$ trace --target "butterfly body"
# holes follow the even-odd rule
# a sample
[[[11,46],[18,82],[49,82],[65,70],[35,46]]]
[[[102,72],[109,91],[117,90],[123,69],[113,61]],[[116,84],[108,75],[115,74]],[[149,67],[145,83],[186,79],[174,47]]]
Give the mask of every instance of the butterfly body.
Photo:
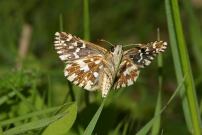
[[[99,87],[102,92],[102,96],[104,97],[107,96],[108,93],[111,88],[112,88],[117,74],[120,64],[123,54],[122,46],[120,45],[118,45],[114,47],[112,51],[108,52],[108,54],[106,56],[106,67],[108,68],[104,68],[102,72],[101,70],[100,77],[100,79],[99,77],[101,83],[100,83]]]
[[[142,68],[150,64],[153,59],[154,59],[155,55],[165,50],[167,46],[167,42],[159,41],[152,42],[148,44],[141,44],[138,46],[128,50],[124,51],[121,45],[117,45],[110,51],[106,50],[106,49],[92,43],[82,40],[81,39],[71,35],[64,32],[56,32],[54,45],[56,50],[59,55],[60,59],[66,63],[66,66],[64,70],[64,74],[67,79],[72,82],[76,85],[90,91],[100,90],[102,93],[102,97],[106,97],[110,89],[116,89],[127,86],[131,85],[135,82],[138,77],[140,68]]]

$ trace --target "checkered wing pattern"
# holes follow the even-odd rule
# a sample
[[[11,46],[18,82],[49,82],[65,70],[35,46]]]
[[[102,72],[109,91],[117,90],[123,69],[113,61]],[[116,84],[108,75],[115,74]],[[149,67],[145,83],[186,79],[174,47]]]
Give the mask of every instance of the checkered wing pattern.
[[[103,61],[104,59],[104,54],[106,54],[107,50],[94,44],[80,39],[70,34],[68,34],[64,32],[56,32],[55,37],[54,45],[56,50],[59,55],[60,59],[66,63],[66,66],[64,70],[64,74],[67,79],[80,87],[82,87],[87,90],[92,91],[97,89],[98,87],[99,75],[100,71],[102,71],[105,65]]]
[[[146,44],[140,44],[137,46],[131,49],[125,51],[123,55],[122,61],[119,67],[116,80],[114,86],[115,89],[122,88],[120,87],[125,87],[131,85],[135,82],[138,77],[139,73],[139,69],[149,65],[156,55],[164,51],[167,47],[167,42],[160,41],[156,41]]]
[[[139,44],[138,46],[128,50],[124,52],[124,58],[128,58],[132,60],[134,64],[136,64],[138,68],[144,68],[146,66],[150,65],[151,62],[157,54],[164,52],[167,47],[167,42],[161,41],[154,41],[156,42],[152,42],[147,44]]]
[[[121,63],[117,75],[114,85],[114,89],[118,89],[122,87],[130,86],[131,85],[135,82],[138,77],[139,73],[139,70],[136,64],[134,64],[132,60],[128,58],[124,58]]]
[[[82,40],[79,38],[70,34],[63,32],[56,32],[55,34],[55,38],[54,45],[57,52],[58,53],[61,60],[68,63],[69,62],[75,60],[77,60],[83,58],[87,56],[96,55],[98,54],[103,55],[107,52],[107,50],[101,47],[89,42]]]
[[[88,56],[81,59],[76,60],[71,62],[67,64],[64,71],[65,77],[67,77],[68,80],[73,82],[74,84],[80,86],[78,87],[82,87],[87,90],[92,91],[98,89],[99,82],[99,77],[100,73],[103,69],[103,58],[102,56],[94,55],[92,56]]]

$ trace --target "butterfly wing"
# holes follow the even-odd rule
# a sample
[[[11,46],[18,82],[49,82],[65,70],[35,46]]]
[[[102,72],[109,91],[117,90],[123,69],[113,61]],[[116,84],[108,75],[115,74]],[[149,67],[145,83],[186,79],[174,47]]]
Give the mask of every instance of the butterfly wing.
[[[107,52],[107,50],[92,43],[85,41],[82,40],[70,34],[68,34],[64,32],[56,32],[55,37],[54,45],[56,50],[59,55],[60,59],[66,63],[66,66],[64,70],[64,74],[67,79],[72,82],[76,85],[90,91],[93,91],[99,88],[99,84],[100,72],[103,71],[104,67],[106,63],[104,59]]]
[[[140,68],[144,68],[146,66],[150,65],[151,62],[158,53],[164,52],[164,51],[167,47],[167,43],[162,41],[156,41],[146,44],[141,44],[134,48],[128,50],[124,52],[122,60],[118,71],[116,80],[114,86],[115,89],[117,89],[121,87],[125,87],[131,85],[135,82],[138,77],[140,71],[139,70]]]
[[[55,38],[54,45],[57,52],[58,53],[61,60],[67,63],[70,61],[71,61],[83,58],[87,56],[100,54],[103,55],[108,52],[107,51],[107,50],[92,43],[82,40],[79,38],[70,34],[63,32],[56,32],[55,34]]]
[[[64,71],[65,77],[67,77],[67,79],[80,87],[82,87],[87,90],[92,91],[98,89],[98,83],[100,75],[100,73],[103,68],[103,58],[102,56],[98,56],[94,55],[95,56],[88,56],[81,59],[76,60],[71,62],[67,64]]]
[[[144,68],[146,66],[150,65],[151,61],[153,60],[156,55],[162,52],[164,52],[167,47],[167,42],[161,41],[154,41],[156,42],[152,42],[147,44],[141,44],[134,48],[128,50],[124,52],[124,57],[130,58],[133,62],[135,64],[139,67],[137,68]]]
[[[133,84],[136,79],[137,79],[139,74],[139,70],[136,64],[133,63],[131,59],[127,58],[124,58],[121,63],[119,68],[119,72],[118,70],[117,76],[115,80],[114,89],[117,89],[123,87],[129,86]]]

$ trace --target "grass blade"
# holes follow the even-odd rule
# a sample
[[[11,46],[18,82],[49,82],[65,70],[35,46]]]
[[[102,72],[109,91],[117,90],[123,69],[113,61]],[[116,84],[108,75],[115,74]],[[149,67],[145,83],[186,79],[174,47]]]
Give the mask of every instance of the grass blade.
[[[20,93],[22,92],[18,92],[20,91],[16,89],[12,86],[11,86],[13,91],[14,91],[19,98],[23,101],[30,110],[35,111],[37,110],[35,106],[33,106],[33,104],[27,100],[27,98],[22,94]]]
[[[39,116],[40,115],[49,114],[55,112],[61,108],[63,107],[63,108],[65,107],[66,108],[72,104],[73,103],[69,103],[67,104],[66,104],[59,106],[46,109],[45,109],[38,111],[30,113],[25,115],[10,119],[3,121],[1,123],[2,126],[5,126],[13,123],[14,124],[20,121],[32,118],[33,117]]]
[[[176,78],[177,78],[178,85],[183,78],[182,68],[179,55],[178,52],[179,52],[178,50],[176,38],[175,27],[174,27],[172,14],[170,1],[168,0],[166,0],[165,3],[166,9],[166,13],[168,24],[170,40],[171,49],[174,63],[175,69]],[[180,92],[180,98],[181,96],[183,110],[186,123],[187,126],[189,131],[191,132],[192,130],[192,126],[191,121],[190,112],[188,108],[188,101],[186,96],[184,96],[185,94],[185,86],[182,86],[182,90]]]
[[[75,96],[72,85],[70,81],[67,81],[68,88],[72,101],[76,101]],[[60,28],[61,33],[64,29],[63,20],[63,16],[64,15],[60,14],[59,18],[59,22],[60,26],[59,24]],[[64,102],[65,103],[67,98],[66,98]]]
[[[90,40],[90,26],[89,11],[89,0],[83,0],[84,4],[83,2],[83,11],[84,15],[83,13],[84,17],[83,16],[84,20],[82,21],[84,21],[83,25],[84,23],[84,39],[86,40]]]
[[[183,75],[187,74],[187,78],[185,81],[185,93],[187,97],[187,102],[185,107],[185,103],[183,106],[184,111],[189,111],[190,113],[191,121],[192,125],[188,124],[189,129],[191,132],[190,128],[193,128],[193,134],[200,135],[201,133],[201,121],[199,113],[198,102],[197,104],[197,99],[195,91],[195,87],[193,79],[191,70],[190,63],[187,50],[186,45],[184,38],[181,21],[180,18],[178,2],[177,0],[166,0],[166,9],[168,22],[169,32],[171,40],[172,47],[173,47],[175,43],[175,48],[178,46],[179,53],[174,54],[179,57],[180,61],[178,64],[182,63],[181,64],[181,71]],[[185,116],[186,120],[190,121],[188,115]],[[179,67],[175,68],[178,69],[179,69]]]
[[[154,116],[158,115],[160,113],[161,105],[161,99],[162,83],[162,72],[161,74],[162,68],[162,62],[163,64],[162,59],[162,55],[159,55],[158,58],[158,63],[159,75],[158,79],[159,83],[159,90],[158,95],[157,102],[155,110],[155,112]],[[160,123],[161,119],[160,114],[158,118],[156,118],[156,120],[154,122],[151,133],[151,135],[158,135],[160,130]]]
[[[154,123],[157,119],[159,119],[160,116],[163,112],[168,106],[174,98],[178,94],[182,87],[186,78],[186,75],[180,84],[179,84],[175,91],[164,106],[159,112],[159,113],[152,118],[147,124],[136,133],[136,135],[145,135],[149,134],[149,132]]]
[[[3,131],[1,126],[1,122],[0,124],[0,135],[3,135]]]
[[[64,30],[63,21],[63,15],[61,13],[59,16],[59,23],[60,31],[62,32]]]
[[[24,124],[21,125],[7,130],[4,133],[4,135],[8,135],[17,134],[23,133],[28,131],[31,130],[42,128],[56,121],[61,119],[62,118],[67,116],[65,115],[69,115],[69,112],[63,111],[54,116],[47,118],[43,118],[39,120],[37,120]],[[29,114],[25,115],[26,116],[21,116],[17,118],[5,121],[2,121],[2,125],[7,125],[13,123],[20,122],[18,121],[24,120],[29,118],[33,118],[33,117],[47,113],[49,113],[57,111],[57,110],[62,108],[67,110],[76,103],[70,104],[65,104],[61,106],[51,108],[44,110],[43,110]]]
[[[120,131],[122,124],[123,126],[123,121],[121,121],[114,130],[113,129],[111,133],[108,134],[111,135],[118,135],[119,133],[119,129]]]
[[[129,127],[129,123],[125,123],[123,129],[122,135],[127,135],[128,127]]]
[[[30,130],[41,128],[46,126],[60,118],[65,114],[59,114],[50,118],[46,118],[35,121],[21,125],[10,129],[4,132],[4,135],[11,135],[23,133]]]
[[[90,40],[90,22],[89,13],[90,15],[89,10],[89,0],[83,0],[83,21],[84,27],[83,25],[84,31],[84,39],[88,41]],[[87,106],[89,103],[89,95],[88,91],[85,91],[85,96],[84,94],[85,98],[85,102]]]
[[[105,98],[102,102],[102,103],[95,114],[90,122],[84,132],[84,135],[91,135],[95,127],[98,120],[103,109],[103,107],[105,103],[105,99],[106,100]]]
[[[197,63],[199,67],[200,72],[202,73],[202,60],[201,62],[202,53],[201,55],[202,49],[202,40],[201,35],[202,37],[202,32],[200,28],[200,24],[199,24],[196,16],[195,15],[193,10],[191,6],[192,5],[190,0],[188,0],[183,2],[185,9],[188,15],[187,18],[189,24],[189,28],[191,40],[191,45],[192,43],[191,47],[193,48],[195,59],[197,60]]]

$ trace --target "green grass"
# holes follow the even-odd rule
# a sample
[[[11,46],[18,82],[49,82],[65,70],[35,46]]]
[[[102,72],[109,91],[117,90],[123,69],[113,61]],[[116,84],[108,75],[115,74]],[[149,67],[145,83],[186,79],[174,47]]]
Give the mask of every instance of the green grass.
[[[66,97],[64,101],[64,103],[65,103],[68,97],[68,95],[69,95],[70,95],[71,99],[71,101],[76,101],[75,96],[75,95],[72,84],[70,83],[72,82],[67,81],[69,93]],[[59,18],[59,22],[60,26],[59,24],[60,28],[60,30],[62,33],[64,28],[63,21],[63,16],[64,15],[60,14]]]
[[[90,40],[90,17],[89,13],[90,15],[89,8],[89,0],[83,0],[83,16],[84,20],[83,18],[83,23],[84,27],[83,25],[84,31],[84,39],[86,40]]]
[[[155,116],[143,127],[135,134],[140,135],[144,135],[148,134],[151,129],[152,128],[152,133],[156,133],[154,132],[158,133],[157,132],[153,130],[155,130],[154,128],[156,127],[156,123],[158,122],[160,117],[162,114],[167,108],[174,99],[179,93],[179,92],[182,88],[182,86],[183,86],[185,82],[186,76],[185,76],[182,81],[178,84],[178,86],[175,91],[164,106],[163,107],[163,108],[159,110],[159,108],[156,112]],[[160,103],[159,102],[161,101],[158,101],[156,107],[157,108],[158,108]],[[160,97],[157,98],[160,99]],[[161,96],[160,94],[159,96]],[[153,129],[152,127],[153,126]]]
[[[201,133],[201,121],[197,100],[195,87],[192,73],[191,69],[190,62],[183,33],[181,21],[179,11],[178,1],[176,0],[166,0],[166,8],[168,23],[168,25],[172,51],[173,55],[174,65],[175,63],[176,74],[178,82],[179,82],[186,73],[188,77],[185,81],[185,84],[184,89],[181,93],[182,100],[185,117],[187,124],[188,128],[191,133],[193,129],[193,134],[200,135]]]
[[[202,60],[201,62],[202,53],[201,55],[202,49],[202,41],[201,37],[202,33],[199,22],[198,22],[197,18],[194,13],[191,3],[191,1],[184,1],[183,4],[185,8],[186,13],[188,14],[187,19],[189,23],[189,29],[191,42],[190,45],[193,51],[193,53],[197,62],[198,67],[200,72],[201,72],[200,75],[202,72]]]
[[[54,112],[60,110],[61,108],[66,109],[57,114],[57,115],[45,118],[35,120],[31,122],[25,123],[10,129],[4,132],[5,135],[20,134],[31,130],[44,128],[44,127],[48,126],[47,129],[44,130],[43,134],[47,134],[51,135],[52,134],[56,134],[52,131],[51,132],[49,131],[55,129],[53,130],[57,132],[58,129],[62,127],[64,128],[65,126],[65,130],[59,130],[64,133],[63,134],[68,132],[69,129],[72,125],[75,120],[77,112],[76,106],[75,103],[73,104],[69,104],[58,107],[55,107],[47,109],[40,111],[30,113],[20,117],[4,121],[2,121],[1,125],[4,126],[11,124],[19,123],[19,122],[30,118],[39,117],[39,116],[42,117],[44,114]],[[40,116],[41,114],[42,116]]]
[[[83,38],[87,41],[91,40],[90,39],[90,17],[89,13],[90,15],[89,8],[89,0],[83,0]],[[89,95],[87,91],[85,93],[85,101],[86,105],[89,105]]]
[[[90,15],[89,10],[89,0],[83,0],[83,10],[84,22],[83,20],[84,26],[84,39],[88,41],[89,39],[90,41],[90,22],[89,13]],[[92,134],[95,127],[102,111],[105,103],[105,98],[102,102],[102,103],[95,114],[90,122],[84,132],[84,135],[90,135]],[[85,97],[86,105],[89,105],[89,96],[88,92],[85,92]]]
[[[44,1],[39,4],[34,2],[25,3],[11,2],[5,3],[0,1],[0,11],[3,18],[0,23],[2,27],[0,33],[0,58],[1,62],[0,71],[0,135],[13,135],[17,133],[24,135],[53,135],[61,134],[78,135],[104,134],[109,135],[144,135],[149,134],[153,135],[166,134],[178,135],[179,134],[201,134],[201,112],[199,112],[198,101],[201,103],[200,107],[202,108],[201,94],[200,89],[202,82],[201,75],[202,64],[201,60],[202,44],[199,17],[194,13],[194,9],[189,1],[181,1],[181,7],[178,7],[178,0],[152,1],[133,1],[131,0],[119,3],[115,5],[113,1],[88,1],[90,0],[77,1],[71,0],[67,2],[56,2],[51,0],[47,2]],[[161,28],[161,40],[165,40],[169,38],[168,45],[168,49],[161,55],[148,67],[142,70],[136,83],[132,86],[117,90],[111,90],[107,98],[102,99],[100,92],[92,92],[86,91],[73,85],[63,77],[63,71],[64,65],[58,58],[53,46],[53,36],[56,31],[66,31],[84,39],[105,46],[95,41],[98,39],[103,38],[115,44],[125,43],[123,44],[145,42],[156,39],[155,30],[157,25]],[[21,70],[16,69],[16,59],[18,59],[18,43],[21,33],[21,29],[24,23],[29,23],[33,31],[29,51],[23,61],[23,65]],[[179,11],[187,15],[181,17]],[[183,33],[188,33],[186,39]],[[187,28],[181,29],[184,24]],[[169,33],[166,32],[167,24]],[[153,16],[151,20],[148,16]],[[161,6],[165,3],[165,7]]]
[[[106,99],[105,98],[102,102],[102,103],[99,108],[96,112],[92,119],[85,130],[84,135],[91,135],[92,134],[98,120],[103,109],[105,102]]]
[[[158,96],[156,105],[155,110],[154,117],[160,113],[160,111],[162,104],[162,86],[163,76],[162,72],[163,66],[163,60],[162,55],[159,55],[158,58],[158,72],[159,70],[158,75],[158,83],[159,87],[158,89],[159,93],[158,91]],[[157,118],[153,124],[152,131],[151,130],[151,135],[158,135],[160,131],[161,120],[161,116],[160,114],[159,118]]]

